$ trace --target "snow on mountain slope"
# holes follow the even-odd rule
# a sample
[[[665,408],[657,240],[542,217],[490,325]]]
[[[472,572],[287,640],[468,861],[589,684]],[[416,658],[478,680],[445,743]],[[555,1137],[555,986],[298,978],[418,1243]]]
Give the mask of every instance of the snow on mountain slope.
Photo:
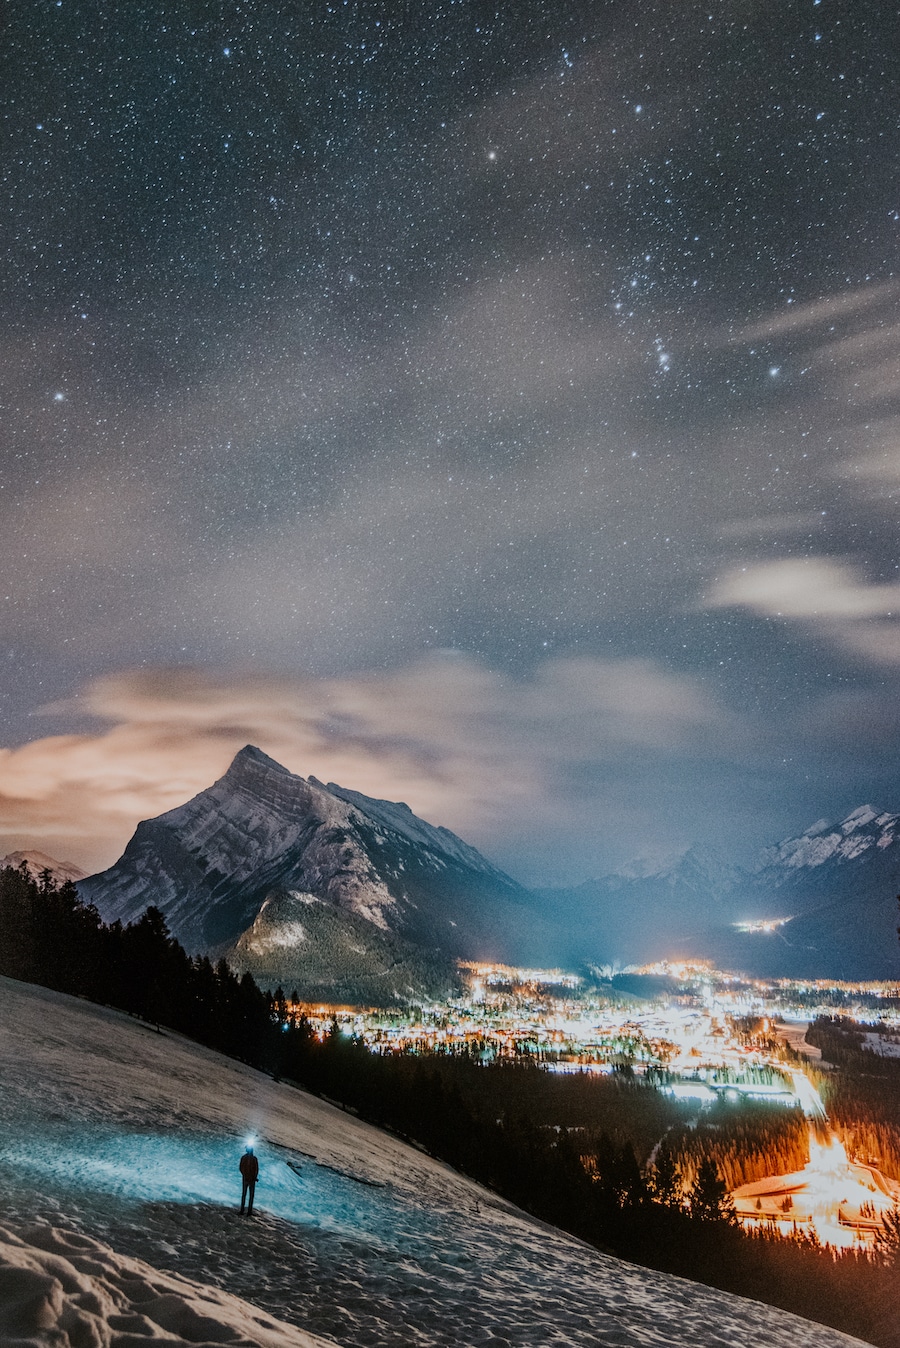
[[[745,923],[774,918],[787,919],[784,924],[770,930],[725,928],[710,931],[697,950],[722,965],[769,977],[837,978],[847,980],[895,979],[900,976],[900,951],[896,938],[896,895],[900,886],[900,816],[867,804],[856,808],[837,824],[822,818],[801,833],[764,850],[754,871],[736,887],[734,921]]]
[[[29,873],[33,878],[38,879],[44,870],[49,870],[54,880],[60,884],[70,880],[76,882],[86,878],[86,872],[71,862],[59,861],[37,849],[11,852],[0,859],[0,869],[7,867],[18,869],[23,862],[27,865]]]
[[[332,1001],[339,986],[348,1000],[367,1005],[396,1004],[422,996],[440,998],[456,983],[457,973],[451,962],[436,952],[431,953],[350,913],[338,912],[314,895],[275,890],[267,896],[256,918],[226,955],[230,965],[239,975],[249,971],[259,983],[282,986],[288,992],[301,987],[306,1001]]]
[[[32,1348],[39,1343],[58,1348],[134,1348],[136,1343],[162,1340],[172,1348],[201,1348],[206,1345],[255,1345],[259,1348],[329,1348],[326,1342],[285,1324],[228,1294],[172,1274],[163,1274],[140,1261],[120,1256],[101,1243],[83,1235],[36,1223],[17,1231],[0,1222],[0,1341],[8,1348]]]
[[[78,887],[84,898],[96,903],[106,920],[133,920],[152,902],[165,913],[171,929],[189,949],[202,949],[235,939],[255,917],[261,901],[259,892],[279,883],[295,889],[324,890],[333,901],[384,927],[384,908],[395,901],[379,877],[371,874],[364,856],[346,851],[344,833],[350,823],[351,808],[322,789],[291,773],[250,745],[238,754],[225,775],[208,789],[165,815],[140,823],[121,860],[107,872],[89,878]]]
[[[780,884],[795,878],[794,872],[818,868],[830,862],[837,865],[863,858],[866,853],[877,854],[895,846],[900,836],[900,816],[865,805],[858,808],[837,824],[830,824],[824,820],[818,821],[798,837],[789,838],[763,852],[756,873],[769,883]]]
[[[314,1098],[170,1034],[162,1035],[118,1013],[27,985],[0,979],[0,1077],[16,1087],[0,1092],[0,1194],[5,1220],[17,1228],[36,1219],[101,1240],[126,1259],[135,1258],[233,1294],[282,1321],[350,1348],[461,1348],[492,1343],[538,1348],[661,1348],[666,1344],[704,1348],[849,1348],[856,1340],[775,1309],[609,1258],[531,1218],[438,1162]],[[247,1134],[256,1135],[261,1171],[254,1219],[240,1219],[237,1163]],[[100,1255],[100,1277],[110,1267]]]
[[[900,951],[896,939],[896,896],[900,888],[900,816],[867,804],[856,808],[837,824],[821,818],[803,833],[765,849],[752,872],[729,866],[704,849],[692,848],[664,868],[636,862],[616,873],[568,890],[544,891],[549,911],[557,914],[555,942],[546,958],[564,964],[620,965],[692,956],[710,958],[722,966],[766,977],[827,977],[860,980],[900,977]],[[746,930],[746,924],[780,918],[789,919],[785,925],[765,931]]]
[[[307,976],[338,1000],[359,998],[359,989],[347,985],[340,960],[328,950],[334,921],[319,941],[279,939],[272,926],[284,907],[278,896],[308,894],[327,903],[331,916],[354,928],[354,942],[372,946],[372,967],[383,968],[382,948],[397,941],[421,948],[428,970],[411,982],[427,988],[436,952],[444,957],[443,987],[452,983],[454,957],[503,958],[515,954],[510,937],[531,918],[534,898],[453,834],[417,818],[405,805],[369,799],[362,794],[294,775],[250,745],[237,755],[225,776],[185,804],[139,826],[120,860],[109,870],[79,883],[82,899],[95,903],[105,920],[133,921],[152,903],[163,911],[172,932],[190,951],[229,955],[268,903],[266,938],[279,952],[280,969],[288,946],[293,953],[290,976],[301,988]],[[256,960],[253,972],[266,983],[281,978]],[[401,960],[407,973],[411,970],[405,945]],[[261,948],[258,932],[253,938],[258,953]]]
[[[406,803],[382,800],[368,797],[358,792],[341,787],[334,783],[328,783],[325,789],[332,795],[358,808],[362,813],[382,826],[439,855],[450,857],[473,870],[484,872],[509,884],[509,878],[492,865],[475,849],[444,827],[431,825],[414,814]],[[314,785],[322,785],[312,776],[309,780]]]

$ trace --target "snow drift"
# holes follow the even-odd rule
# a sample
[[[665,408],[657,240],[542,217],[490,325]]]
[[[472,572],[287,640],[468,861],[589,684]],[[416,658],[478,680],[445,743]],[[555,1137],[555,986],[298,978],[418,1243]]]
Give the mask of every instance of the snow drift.
[[[238,1348],[327,1348],[324,1341],[283,1324],[230,1294],[197,1284],[175,1274],[164,1274],[139,1261],[115,1254],[108,1246],[83,1235],[38,1224],[15,1233],[6,1223],[0,1224],[0,1341],[7,1348],[32,1348],[39,1343],[59,1348],[132,1348],[146,1340],[176,1348],[234,1345]]]

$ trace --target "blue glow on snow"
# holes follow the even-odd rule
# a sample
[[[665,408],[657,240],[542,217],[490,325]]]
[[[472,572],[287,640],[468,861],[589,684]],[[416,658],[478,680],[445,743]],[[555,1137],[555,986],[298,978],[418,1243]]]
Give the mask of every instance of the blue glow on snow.
[[[128,1204],[159,1203],[207,1204],[236,1209],[240,1203],[241,1177],[237,1166],[244,1148],[232,1138],[219,1139],[201,1134],[79,1133],[61,1133],[55,1138],[44,1135],[38,1150],[22,1139],[0,1148],[0,1174],[14,1175],[42,1194],[90,1191]],[[393,1223],[386,1223],[386,1209],[396,1209],[399,1199],[387,1186],[378,1189],[288,1150],[261,1142],[254,1147],[261,1167],[254,1208],[300,1226],[316,1227],[379,1246],[397,1245],[388,1234]],[[403,1201],[402,1226],[417,1225],[417,1214]],[[387,1241],[379,1238],[378,1231],[389,1237]]]

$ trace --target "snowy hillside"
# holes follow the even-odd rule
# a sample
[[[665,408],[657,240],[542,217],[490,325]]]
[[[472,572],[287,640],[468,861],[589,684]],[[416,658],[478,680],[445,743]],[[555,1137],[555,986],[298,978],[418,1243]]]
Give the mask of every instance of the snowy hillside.
[[[660,1348],[664,1345],[718,1348],[837,1348],[857,1341],[774,1309],[609,1258],[538,1222],[421,1153],[306,1094],[169,1034],[160,1035],[118,1013],[30,986],[0,979],[0,1195],[5,1223],[25,1244],[7,1239],[0,1255],[12,1269],[34,1268],[49,1251],[60,1288],[46,1302],[47,1335],[27,1342],[74,1348],[76,1340],[48,1337],[62,1314],[64,1293],[114,1325],[115,1333],[83,1342],[134,1345],[151,1335],[141,1315],[178,1341],[230,1342],[239,1324],[247,1342],[282,1348],[270,1324],[257,1325],[241,1305],[172,1281],[168,1273],[217,1288],[302,1331],[351,1348],[467,1348],[489,1343],[538,1348]],[[254,1219],[238,1217],[238,1160],[247,1135],[256,1135],[261,1172]],[[23,1311],[16,1273],[0,1276],[0,1317]],[[50,1233],[48,1225],[102,1241],[114,1255]],[[204,1326],[190,1320],[185,1305],[208,1317]],[[142,1259],[167,1277],[125,1263]],[[283,1348],[305,1343],[284,1330]],[[217,1313],[225,1328],[212,1333]]]
[[[248,1341],[262,1348],[327,1348],[327,1341],[306,1334],[217,1289],[194,1283],[176,1274],[164,1274],[140,1261],[121,1256],[102,1243],[81,1234],[42,1223],[25,1226],[19,1232],[0,1222],[0,1341],[8,1348],[34,1348],[36,1343],[61,1348],[133,1348],[139,1343],[163,1340],[171,1348],[203,1344],[246,1345]]]

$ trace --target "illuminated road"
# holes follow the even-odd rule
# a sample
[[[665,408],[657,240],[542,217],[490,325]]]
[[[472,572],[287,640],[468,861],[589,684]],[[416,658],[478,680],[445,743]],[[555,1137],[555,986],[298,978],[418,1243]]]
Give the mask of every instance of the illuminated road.
[[[806,1117],[810,1119],[826,1120],[827,1116],[824,1104],[817,1090],[801,1068],[782,1068],[790,1075],[794,1088],[795,1093]]]

